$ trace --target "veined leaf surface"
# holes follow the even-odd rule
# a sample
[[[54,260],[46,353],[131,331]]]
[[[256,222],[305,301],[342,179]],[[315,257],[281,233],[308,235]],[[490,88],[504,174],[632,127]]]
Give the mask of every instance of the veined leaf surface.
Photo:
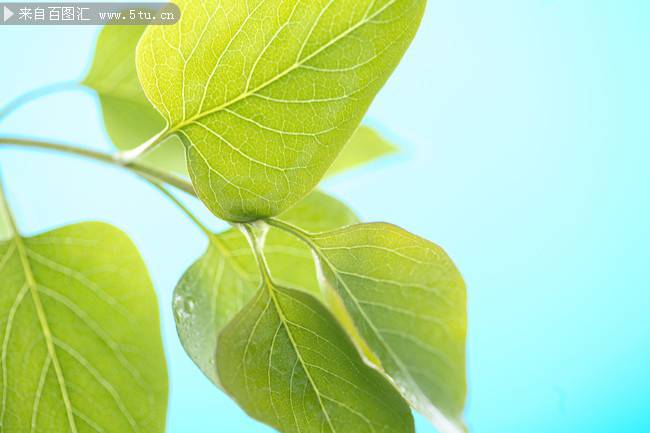
[[[251,0],[247,1],[221,0],[208,1],[184,0],[179,3],[183,18],[174,26],[151,26],[145,32],[137,48],[137,70],[146,95],[167,121],[168,133],[180,135],[186,145],[189,173],[199,196],[213,213],[225,220],[241,222],[279,214],[308,194],[321,179],[357,127],[371,102],[401,58],[415,33],[423,13],[426,0]]]
[[[249,302],[261,283],[258,267],[253,254],[244,235],[238,229],[232,229],[212,236],[206,253],[190,267],[180,280],[174,292],[174,314],[180,339],[186,351],[197,365],[215,384],[219,384],[215,363],[217,337],[225,325]],[[273,278],[284,286],[307,291],[318,298],[321,294],[311,252],[301,241],[283,231],[271,228],[266,235],[265,250]],[[330,230],[359,222],[356,216],[341,202],[317,190],[283,214],[281,218],[316,232]]]
[[[340,296],[358,331],[406,398],[421,412],[432,420],[441,432],[459,432],[464,428],[461,420],[466,391],[465,368],[466,300],[465,286],[460,274],[446,253],[438,246],[392,225],[381,223],[355,225],[331,232],[319,234],[301,233],[302,238],[316,251],[320,267],[329,284]]]
[[[82,83],[97,92],[100,101],[104,123],[108,134],[117,149],[122,150],[129,150],[141,144],[164,129],[165,121],[147,99],[138,80],[135,63],[135,52],[136,46],[146,26],[105,25],[102,29],[98,38],[96,50],[91,69]],[[164,169],[187,175],[183,146],[178,138],[170,137],[155,149],[142,157],[142,162]]]
[[[105,224],[85,223],[64,227],[32,238],[24,238],[12,233],[13,239],[0,243],[0,352],[0,431],[44,433],[60,432],[85,433],[95,432],[116,433],[163,433],[165,429],[167,394],[167,377],[154,292],[143,262],[131,241],[119,230]]]
[[[389,432],[402,433],[414,432],[413,420],[409,407],[392,385],[375,370],[364,363],[350,340],[331,313],[319,302],[307,293],[278,287],[266,280],[252,301],[236,316],[219,337],[219,350],[217,356],[217,366],[224,388],[250,416],[272,426],[283,433],[306,432],[355,433]]]

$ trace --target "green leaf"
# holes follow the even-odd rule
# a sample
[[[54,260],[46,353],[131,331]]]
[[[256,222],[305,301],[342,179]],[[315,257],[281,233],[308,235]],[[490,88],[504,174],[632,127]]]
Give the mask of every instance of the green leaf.
[[[82,84],[96,91],[99,97],[105,126],[108,134],[118,150],[129,150],[141,144],[165,128],[165,121],[149,102],[143,92],[138,79],[135,64],[135,52],[136,46],[146,26],[131,26],[107,25],[101,30],[97,43],[95,55],[91,69]],[[143,157],[142,162],[164,169],[187,175],[183,145],[177,137],[171,137]]]
[[[198,195],[213,213],[225,220],[241,222],[279,214],[307,195],[321,179],[358,126],[368,107],[401,58],[417,30],[426,0],[253,0],[247,1],[219,0],[208,3],[196,0],[178,1],[183,16],[176,26],[149,26],[137,47],[137,69],[145,94],[167,121],[169,134],[179,133],[187,148],[188,169]]]
[[[84,223],[65,227],[31,238],[14,236],[12,240],[0,243],[0,302],[1,378],[0,430],[4,432],[92,432],[121,433],[125,432],[164,433],[167,398],[167,375],[161,340],[156,299],[147,271],[137,250],[125,234],[110,226],[98,223]]]
[[[165,121],[145,97],[138,80],[135,64],[135,52],[137,44],[146,26],[112,26],[103,27],[98,39],[95,58],[91,70],[82,84],[98,92],[106,129],[112,141],[119,150],[130,150],[164,129]],[[371,161],[385,155],[396,152],[397,148],[369,127],[361,126],[353,135],[328,171],[326,176],[331,176]],[[188,175],[185,158],[185,150],[179,138],[171,135],[165,142],[141,157],[141,162],[160,168]]]
[[[350,140],[344,147],[339,155],[327,172],[326,176],[332,176],[367,163],[387,155],[398,152],[398,148],[378,134],[375,130],[366,126],[361,126],[355,133]]]
[[[414,432],[413,419],[407,404],[393,387],[375,370],[364,363],[348,337],[332,315],[320,302],[307,293],[275,286],[272,282],[266,280],[254,298],[219,336],[219,350],[217,354],[217,366],[224,388],[250,416],[272,426],[281,432],[325,432],[336,433],[393,432],[398,433]]]
[[[218,335],[225,325],[249,302],[261,283],[257,264],[246,239],[238,229],[232,229],[212,236],[205,254],[191,266],[183,276],[175,289],[173,309],[179,336],[186,351],[196,364],[215,384],[219,384],[214,360]],[[300,240],[278,229],[270,229],[266,237],[265,250],[274,278],[285,286],[308,291],[315,296],[321,296],[311,252]],[[359,222],[356,216],[341,202],[320,192],[314,192],[281,216],[285,220],[318,231],[330,230]]]
[[[441,248],[398,227],[382,223],[356,225],[323,234],[309,234],[290,227],[316,250],[320,266],[329,286],[340,296],[358,331],[379,360],[386,373],[392,377],[403,394],[418,410],[431,419],[441,432],[463,431],[461,418],[466,394],[465,364],[466,312],[466,294],[463,279],[451,260]]]

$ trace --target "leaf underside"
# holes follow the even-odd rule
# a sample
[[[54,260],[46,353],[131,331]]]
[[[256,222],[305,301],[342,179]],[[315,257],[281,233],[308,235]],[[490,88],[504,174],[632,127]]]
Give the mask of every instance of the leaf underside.
[[[406,433],[414,431],[413,420],[408,406],[393,387],[376,371],[365,364],[343,330],[331,314],[313,297],[308,293],[277,287],[266,281],[251,302],[237,315],[220,336],[217,364],[224,388],[249,415],[285,433],[313,432],[350,433],[392,432]]]
[[[445,252],[434,244],[389,224],[376,223],[354,225],[333,232],[311,235],[310,241],[317,252],[322,272],[330,286],[340,296],[358,331],[406,398],[421,412],[432,420],[442,432],[455,432],[463,430],[461,418],[466,394],[465,369],[466,307],[465,286],[461,276]]]
[[[31,238],[15,238],[0,244],[0,387],[2,399],[0,405],[0,431],[43,433],[59,432],[162,433],[165,429],[167,394],[167,377],[154,292],[143,262],[133,244],[123,233],[106,224],[85,223],[62,228]]]
[[[302,1],[264,0],[238,1],[216,0],[211,2],[181,1],[179,5],[183,18],[176,26],[151,26],[145,32],[137,48],[137,69],[145,94],[166,120],[170,131],[179,134],[186,147],[189,172],[199,197],[219,218],[238,222],[276,215],[300,200],[319,182],[359,124],[369,105],[401,58],[417,29],[425,4],[425,0],[324,0]]]

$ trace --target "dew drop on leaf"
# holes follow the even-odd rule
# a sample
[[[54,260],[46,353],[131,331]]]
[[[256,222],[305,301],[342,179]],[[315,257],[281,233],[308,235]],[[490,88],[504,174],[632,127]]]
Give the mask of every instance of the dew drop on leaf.
[[[180,295],[176,295],[173,302],[174,304],[174,310],[178,324],[182,324],[190,318],[193,312],[195,306],[195,302],[191,297],[187,297]]]

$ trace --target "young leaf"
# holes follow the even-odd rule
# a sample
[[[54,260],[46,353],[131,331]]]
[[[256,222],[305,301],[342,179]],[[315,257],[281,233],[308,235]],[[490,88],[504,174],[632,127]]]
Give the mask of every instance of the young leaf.
[[[444,251],[434,244],[389,224],[375,223],[354,225],[332,232],[312,235],[304,232],[297,232],[316,251],[319,263],[327,282],[341,298],[359,332],[403,394],[418,410],[431,419],[441,432],[455,432],[463,430],[461,418],[466,392],[465,368],[466,306],[465,285],[459,272]]]
[[[119,230],[105,224],[85,223],[65,227],[31,238],[23,238],[14,233],[11,240],[0,243],[0,304],[1,378],[0,430],[4,432],[91,432],[121,433],[125,432],[164,433],[167,398],[167,377],[154,292],[143,262],[131,241]]]
[[[397,152],[397,147],[379,135],[376,131],[369,127],[365,126],[361,126],[355,133],[350,140],[344,147],[339,155],[327,172],[326,177],[333,176],[341,172],[351,169],[387,155]]]
[[[178,2],[183,16],[176,26],[149,26],[137,47],[137,68],[145,94],[167,121],[169,133],[179,133],[187,148],[188,168],[198,195],[217,216],[230,221],[248,221],[279,214],[308,194],[320,180],[357,127],[369,105],[403,55],[418,27],[426,0],[256,0],[246,1],[218,0],[211,2],[186,0]]]
[[[413,419],[407,404],[393,387],[376,371],[364,363],[346,334],[331,314],[317,300],[307,293],[278,287],[266,279],[254,299],[235,318],[226,328],[219,338],[220,349],[217,354],[217,366],[224,388],[250,416],[272,426],[283,433],[304,432],[356,433],[387,432],[403,433],[414,432]]]
[[[95,55],[91,69],[82,84],[96,91],[100,100],[104,122],[107,132],[117,149],[128,150],[136,147],[164,129],[165,121],[146,98],[138,80],[135,65],[135,48],[146,26],[131,26],[107,25],[102,29],[98,38]],[[183,146],[178,138],[170,137],[151,152],[143,157],[142,161],[154,166],[187,175]]]
[[[179,337],[187,353],[212,382],[219,385],[215,363],[217,336],[226,324],[249,302],[261,283],[256,260],[244,235],[237,229],[230,230],[212,236],[205,254],[191,266],[183,276],[175,289],[173,309]],[[309,291],[314,296],[321,296],[311,252],[308,247],[294,237],[278,229],[270,229],[266,237],[265,250],[274,278],[285,286]],[[317,232],[330,230],[359,222],[356,216],[338,200],[316,191],[282,215],[283,219]]]

